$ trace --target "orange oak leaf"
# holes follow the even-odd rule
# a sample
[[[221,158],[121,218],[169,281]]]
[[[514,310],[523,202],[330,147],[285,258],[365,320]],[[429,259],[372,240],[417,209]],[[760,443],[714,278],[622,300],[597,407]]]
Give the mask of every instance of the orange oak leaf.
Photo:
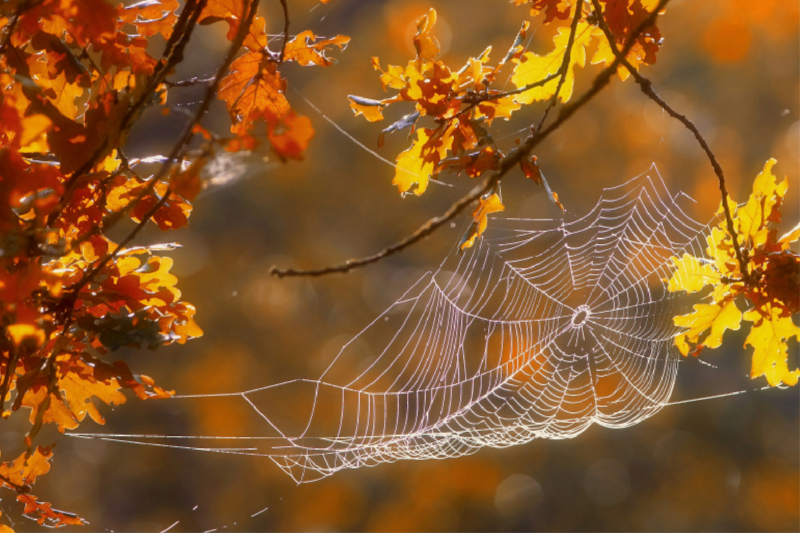
[[[238,31],[244,12],[244,4],[243,0],[209,0],[198,18],[200,24],[206,25],[221,21],[227,22],[229,26],[229,30],[227,34],[228,40],[233,41]]]
[[[545,15],[544,24],[548,24],[555,19],[564,19],[568,18],[570,10],[570,3],[566,0],[515,0],[515,5],[521,5],[531,3],[531,15],[535,16],[543,12]]]
[[[177,0],[143,0],[134,4],[126,6],[122,4],[117,5],[120,22],[135,25],[138,34],[144,37],[150,37],[157,34],[162,35],[165,39],[169,39],[177,19],[176,11],[181,6]]]
[[[488,215],[495,212],[502,212],[505,208],[497,192],[492,194],[480,199],[479,204],[473,213],[473,223],[463,237],[459,247],[459,251],[472,247],[476,239],[480,237],[486,230],[488,223]]]
[[[69,525],[84,525],[85,521],[76,515],[71,513],[52,508],[52,504],[40,501],[32,494],[21,494],[17,496],[17,500],[24,503],[24,514],[31,517],[41,525],[45,525],[49,527],[57,527]]]
[[[650,14],[657,3],[650,0],[600,0],[601,4],[605,4],[604,9],[604,17],[610,30],[615,36],[618,43],[622,44],[626,42],[630,33],[640,25]],[[644,29],[637,38],[637,42],[644,52],[642,61],[653,65],[656,61],[656,55],[663,39],[657,26],[653,25]]]
[[[430,9],[428,14],[420,18],[417,22],[417,33],[413,39],[417,54],[418,59],[427,60],[433,60],[441,51],[439,43],[437,39],[433,34],[432,30],[436,22],[437,14],[434,9]]]
[[[282,120],[291,109],[284,95],[286,85],[274,63],[270,62],[260,52],[249,52],[234,61],[230,72],[222,81],[218,97],[225,102],[233,122],[231,129],[234,133],[247,131],[255,120],[262,118],[270,122]]]
[[[325,39],[314,35],[309,29],[298,34],[286,44],[284,56],[284,61],[294,61],[303,66],[316,65],[326,67],[332,65],[334,60],[325,55],[326,49],[332,46],[338,46],[340,50],[344,50],[350,39],[349,37],[338,35],[330,39]]]
[[[11,483],[8,488],[15,488],[14,485],[20,487],[33,485],[39,476],[47,473],[50,469],[50,460],[52,456],[51,448],[39,446],[31,454],[23,453],[12,462],[5,462],[0,465],[0,485]]]
[[[274,122],[269,124],[268,137],[271,143],[273,151],[282,159],[289,158],[299,160],[307,148],[310,140],[314,134],[314,130],[311,121],[308,117],[296,115],[292,110],[279,122]]]

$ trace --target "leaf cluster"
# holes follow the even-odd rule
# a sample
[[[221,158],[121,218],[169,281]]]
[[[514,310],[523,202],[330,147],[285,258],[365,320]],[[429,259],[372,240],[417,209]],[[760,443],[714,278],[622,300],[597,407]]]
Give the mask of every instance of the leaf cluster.
[[[200,337],[204,333],[195,320],[196,308],[182,299],[171,258],[160,255],[178,245],[131,246],[138,233],[150,223],[165,231],[186,227],[198,195],[207,184],[205,168],[218,151],[253,150],[265,144],[281,159],[300,159],[314,133],[309,119],[295,114],[285,97],[286,83],[279,69],[287,62],[328,67],[334,61],[325,54],[330,47],[345,48],[348,37],[321,38],[306,30],[288,39],[288,12],[279,49],[270,49],[265,18],[257,16],[258,0],[147,0],[131,5],[113,5],[103,0],[11,0],[0,8],[0,343],[0,412],[5,420],[21,409],[29,411],[30,430],[24,439],[27,450],[13,460],[0,464],[0,487],[14,491],[27,516],[49,526],[82,524],[83,520],[34,497],[29,488],[49,467],[52,451],[33,444],[43,424],[54,424],[61,432],[75,428],[88,417],[103,425],[100,406],[126,403],[125,389],[141,398],[167,398],[174,394],[110,356],[123,346],[155,348]],[[194,85],[204,86],[205,96],[169,154],[131,160],[124,153],[127,136],[148,109],[159,108],[168,116],[167,93]],[[172,80],[197,25],[228,24],[229,52],[212,79]],[[230,135],[213,134],[200,124],[215,95],[224,101],[232,119]],[[109,237],[127,218],[129,230],[122,240]]]
[[[779,238],[777,225],[781,220],[781,205],[788,188],[788,178],[778,181],[772,172],[776,160],[770,159],[755,180],[752,194],[744,205],[739,206],[728,196],[734,231],[732,235],[721,205],[717,213],[718,222],[707,237],[707,259],[686,253],[681,258],[673,257],[674,272],[667,288],[673,292],[697,293],[712,288],[706,298],[710,303],[695,304],[693,313],[674,318],[675,324],[686,329],[676,339],[676,345],[683,355],[698,355],[705,348],[721,347],[725,331],[740,329],[742,320],[750,322],[752,326],[743,346],[753,348],[751,378],[765,377],[772,387],[780,384],[795,385],[800,377],[800,369],[789,369],[787,361],[790,339],[800,340],[800,329],[791,318],[800,311],[800,255],[790,249],[790,244],[800,239],[800,226]],[[734,241],[744,256],[739,260]],[[743,312],[738,301],[746,305]]]
[[[594,49],[590,62],[608,67],[616,60],[612,45],[598,24],[603,19],[617,43],[626,43],[634,29],[644,22],[658,3],[647,0],[607,0],[602,2],[602,14],[586,8],[583,1],[553,0],[516,1],[517,5],[531,3],[531,16],[544,15],[543,24],[566,22],[556,30],[552,50],[543,55],[525,50],[531,23],[524,21],[509,50],[496,64],[491,64],[492,47],[488,48],[459,68],[452,68],[439,59],[440,47],[433,31],[437,15],[434,9],[417,21],[417,34],[412,38],[417,54],[406,66],[389,65],[384,69],[377,57],[372,57],[372,65],[380,74],[380,83],[385,91],[395,91],[393,95],[379,100],[350,95],[350,106],[356,115],[362,115],[370,122],[383,121],[385,108],[396,104],[413,103],[413,110],[383,130],[377,143],[382,147],[385,134],[408,129],[411,146],[397,156],[393,183],[401,193],[420,195],[427,191],[430,180],[439,178],[445,171],[477,178],[499,170],[508,154],[501,149],[491,133],[492,121],[499,119],[507,121],[523,106],[537,102],[549,103],[540,122],[533,130],[541,129],[548,112],[557,102],[566,103],[572,98],[576,67],[586,67],[588,48]],[[649,25],[637,37],[625,57],[634,68],[654,63],[662,41],[657,26]],[[534,156],[521,158],[519,164],[525,176],[544,186],[551,201],[564,210],[557,194],[551,190]],[[485,210],[480,207],[475,212],[474,223],[462,240],[462,249],[470,247],[485,227]],[[517,88],[508,91],[497,88],[508,77]],[[484,195],[482,206],[499,192],[493,189]],[[433,122],[432,128],[418,125],[424,116]],[[617,71],[623,81],[629,76],[628,70],[622,68]]]

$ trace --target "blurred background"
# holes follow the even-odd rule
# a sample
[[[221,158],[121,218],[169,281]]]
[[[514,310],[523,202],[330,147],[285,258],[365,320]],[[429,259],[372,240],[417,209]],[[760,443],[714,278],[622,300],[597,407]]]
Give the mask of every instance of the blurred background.
[[[38,482],[36,494],[89,520],[91,531],[161,531],[178,521],[171,531],[306,531],[502,531],[799,531],[800,525],[800,403],[797,386],[672,406],[629,430],[593,427],[573,440],[539,441],[504,450],[485,449],[469,457],[441,461],[407,462],[343,472],[320,482],[298,486],[267,459],[71,439],[42,431],[42,442],[59,442],[52,472]],[[295,110],[312,118],[316,133],[304,160],[283,165],[266,152],[218,161],[221,175],[233,177],[198,198],[189,229],[170,234],[148,229],[139,243],[179,241],[185,247],[173,253],[184,299],[198,306],[197,320],[206,333],[201,339],[157,351],[118,351],[133,369],[182,394],[236,392],[300,377],[316,378],[344,344],[401,295],[424,272],[438,265],[470,222],[465,217],[404,253],[365,269],[319,279],[274,279],[267,274],[270,265],[316,267],[370,254],[403,237],[446,208],[475,184],[463,176],[450,178],[455,187],[432,186],[424,196],[401,198],[390,182],[395,171],[333,128],[308,102],[364,144],[375,149],[378,132],[406,110],[389,111],[385,123],[371,124],[352,115],[345,96],[384,97],[369,57],[379,56],[382,64],[405,64],[413,55],[414,21],[432,6],[439,12],[437,28],[445,62],[456,69],[491,43],[495,62],[508,48],[529,8],[495,0],[332,0],[327,6],[304,0],[289,0],[293,34],[307,28],[325,37],[343,33],[353,39],[337,65],[327,69],[287,66],[288,98]],[[697,124],[723,164],[731,194],[741,203],[749,195],[754,177],[769,157],[778,158],[777,174],[789,176],[790,188],[784,207],[784,230],[798,223],[800,181],[800,18],[797,0],[674,0],[659,22],[665,40],[656,65],[643,69],[663,97]],[[632,81],[614,82],[537,150],[540,166],[572,216],[587,212],[605,187],[621,184],[656,164],[667,185],[697,199],[690,214],[699,221],[709,221],[720,202],[716,177],[690,133],[644,97]],[[204,399],[139,402],[133,399],[119,409],[100,408],[108,420],[104,427],[82,424],[81,431],[215,435],[254,434],[259,421],[242,400]],[[750,352],[741,348],[745,334],[727,333],[723,348],[703,354],[717,369],[690,362],[682,365],[673,399],[679,400],[760,387],[767,383],[748,379]],[[165,117],[153,108],[129,138],[128,158],[164,153],[182,124],[179,111]],[[226,50],[225,24],[199,28],[178,77],[211,74]],[[516,173],[502,182],[507,216],[538,217],[554,214],[543,190]],[[493,130],[507,147],[543,110],[531,105],[511,122],[496,121]],[[548,52],[554,30],[533,19],[531,51]],[[275,34],[283,25],[278,1],[262,2],[262,13]],[[378,152],[390,161],[409,144],[404,135],[394,134]],[[205,125],[222,134],[229,125],[223,105],[217,101]],[[3,500],[0,509],[16,520],[18,531],[38,531],[39,526],[20,517],[16,504]],[[177,110],[193,107],[200,92],[173,90],[169,102]],[[599,66],[578,71],[576,95],[587,89]],[[22,440],[8,431],[0,437],[6,450]],[[790,365],[798,365],[797,343],[793,344]]]

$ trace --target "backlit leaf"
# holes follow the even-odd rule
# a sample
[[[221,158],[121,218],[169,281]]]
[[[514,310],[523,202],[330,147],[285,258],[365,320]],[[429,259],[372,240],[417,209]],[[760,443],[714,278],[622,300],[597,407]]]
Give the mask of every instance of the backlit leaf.
[[[459,249],[462,251],[473,246],[475,240],[481,236],[486,230],[488,223],[488,215],[492,213],[503,211],[505,208],[496,192],[487,197],[479,199],[479,204],[473,213],[473,222],[467,232],[462,239]]]
[[[570,27],[560,27],[554,41],[555,48],[546,55],[539,55],[530,51],[523,54],[513,72],[512,81],[518,89],[539,81],[559,72],[566,52],[570,34]],[[572,96],[574,81],[574,70],[576,66],[584,67],[586,62],[586,49],[595,35],[601,35],[600,30],[586,22],[579,22],[572,48],[564,82],[559,94],[560,102],[568,102]],[[557,78],[543,85],[524,92],[515,97],[517,102],[527,104],[536,101],[546,100],[553,97],[559,84],[559,79]]]
[[[800,328],[793,323],[791,316],[784,316],[782,310],[768,304],[759,308],[751,310],[744,314],[745,319],[751,321],[753,325],[744,345],[754,347],[752,361],[751,378],[765,376],[769,384],[773,386],[783,383],[790,385],[797,384],[800,373],[800,369],[789,370],[787,363],[788,353],[788,340],[793,337],[800,342]]]

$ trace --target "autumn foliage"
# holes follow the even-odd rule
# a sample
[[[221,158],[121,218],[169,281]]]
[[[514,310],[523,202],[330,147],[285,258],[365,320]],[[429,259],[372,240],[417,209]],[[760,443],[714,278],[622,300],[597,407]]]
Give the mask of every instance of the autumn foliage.
[[[800,255],[790,249],[790,244],[800,239],[800,226],[779,238],[777,225],[781,220],[781,205],[788,188],[788,178],[778,181],[772,172],[776,160],[770,159],[754,182],[753,191],[747,202],[740,207],[728,197],[736,239],[739,246],[738,253],[721,205],[717,213],[718,223],[707,238],[707,253],[711,261],[704,260],[687,253],[680,258],[673,258],[675,272],[669,282],[669,290],[697,293],[711,286],[712,290],[707,296],[711,303],[695,304],[693,313],[675,318],[676,325],[687,329],[676,338],[676,344],[683,355],[697,355],[705,348],[716,348],[722,345],[725,330],[739,330],[742,320],[752,323],[744,346],[753,348],[751,378],[765,377],[770,385],[796,385],[800,376],[800,369],[788,369],[789,340],[800,341],[800,329],[791,318],[800,311]],[[739,308],[742,302],[747,306],[744,312]]]
[[[257,1],[189,0],[182,6],[175,0],[113,5],[103,0],[23,0],[4,3],[0,17],[2,36],[0,47],[0,247],[0,299],[2,314],[0,402],[4,419],[25,407],[32,427],[25,438],[26,452],[0,466],[0,483],[17,494],[26,515],[50,526],[82,524],[83,520],[37,499],[29,487],[48,470],[52,450],[34,444],[42,424],[55,424],[60,431],[74,429],[89,416],[95,423],[104,424],[99,405],[122,405],[127,389],[141,399],[169,397],[173,393],[158,386],[150,377],[133,373],[123,361],[115,361],[111,352],[124,346],[156,348],[202,336],[193,305],[182,300],[171,258],[157,255],[175,245],[131,246],[131,242],[146,224],[153,223],[163,231],[186,227],[195,198],[204,186],[203,168],[217,150],[234,151],[268,146],[281,159],[300,159],[314,132],[309,119],[293,112],[285,96],[287,83],[279,69],[286,62],[327,67],[333,62],[325,53],[331,47],[345,48],[347,37],[319,38],[307,31],[270,45],[264,19],[257,15]],[[124,156],[125,139],[147,108],[164,106],[167,93],[184,85],[205,85],[207,96],[168,156],[153,161],[129,159]],[[195,26],[226,22],[232,47],[213,79],[177,83],[170,80]],[[199,123],[215,96],[224,101],[231,119],[230,134],[212,134]],[[126,227],[126,237],[113,241],[108,232]],[[162,43],[160,57],[149,52],[155,39]]]
[[[88,417],[103,425],[102,406],[126,403],[126,390],[140,399],[167,398],[174,393],[115,359],[112,353],[123,346],[152,349],[201,337],[195,307],[183,300],[171,258],[158,255],[178,245],[135,246],[131,243],[147,224],[168,231],[186,227],[197,196],[208,184],[208,163],[220,152],[260,151],[284,161],[301,159],[315,133],[311,119],[294,111],[288,98],[283,65],[329,67],[350,40],[344,36],[319,36],[308,30],[290,34],[287,0],[282,0],[281,34],[275,39],[255,0],[153,0],[115,5],[105,0],[9,0],[0,9],[0,367],[0,410],[4,419],[24,413],[31,422],[22,453],[0,464],[0,485],[15,494],[27,516],[49,526],[82,525],[81,517],[54,508],[31,493],[33,482],[49,470],[53,450],[36,442],[43,424],[52,424],[62,432],[76,428]],[[381,122],[388,107],[404,108],[405,115],[378,133],[379,147],[387,134],[407,134],[409,147],[397,155],[393,184],[401,194],[424,195],[431,181],[452,174],[487,184],[475,198],[467,197],[452,214],[468,207],[473,219],[459,246],[465,253],[485,231],[491,214],[504,210],[498,181],[511,170],[543,187],[552,204],[565,209],[532,151],[540,140],[576,111],[575,76],[594,65],[601,73],[591,91],[578,102],[582,106],[614,76],[644,85],[637,71],[656,62],[663,39],[655,21],[665,0],[515,0],[521,18],[537,17],[542,24],[557,26],[550,51],[538,54],[525,49],[531,26],[526,20],[501,54],[489,48],[458,66],[441,61],[434,9],[419,19],[413,43],[417,54],[404,65],[389,65],[374,56],[377,82],[369,94],[385,91],[385,98],[348,97],[353,112],[371,122]],[[787,182],[776,183],[770,161],[756,181],[752,198],[741,208],[730,200],[731,222],[721,215],[707,242],[711,264],[689,254],[675,259],[670,291],[698,292],[711,285],[711,303],[698,304],[693,314],[675,320],[687,330],[675,340],[683,355],[719,346],[725,329],[738,329],[741,319],[753,322],[746,344],[754,348],[752,377],[765,375],[771,385],[797,383],[800,372],[786,367],[787,341],[800,335],[791,317],[798,312],[798,256],[788,246],[800,236],[800,229],[778,239],[776,230]],[[204,96],[182,125],[169,154],[137,160],[125,156],[126,138],[144,114],[156,108],[168,115],[167,93],[198,86]],[[198,25],[222,24],[230,47],[210,78],[174,79],[189,41]],[[524,105],[543,104],[543,117],[512,150],[501,150],[492,134],[495,121],[509,121]],[[201,122],[214,101],[223,103],[231,121],[228,131],[213,131]],[[560,105],[558,117],[547,126],[548,113]],[[515,88],[500,89],[508,78]],[[745,313],[735,302],[748,301]]]
[[[435,35],[436,11],[432,10],[417,22],[417,33],[412,40],[418,55],[405,66],[388,65],[384,70],[378,57],[372,57],[372,65],[380,74],[380,82],[384,91],[395,91],[392,96],[379,100],[350,95],[350,105],[354,112],[372,122],[382,121],[385,107],[409,102],[414,106],[406,116],[381,131],[377,145],[382,146],[385,134],[407,130],[413,145],[398,155],[394,183],[401,194],[424,194],[430,181],[445,171],[474,178],[499,170],[506,154],[498,148],[490,129],[495,119],[509,120],[524,105],[540,102],[565,103],[572,98],[576,67],[586,67],[588,47],[593,46],[590,63],[609,66],[616,60],[610,44],[597,22],[597,14],[585,9],[583,3],[539,0],[528,2],[517,0],[516,5],[531,3],[531,16],[544,15],[544,24],[567,19],[571,24],[558,28],[551,52],[541,55],[524,50],[531,23],[525,20],[507,52],[493,65],[491,60],[492,48],[488,48],[456,70],[436,59],[441,49]],[[642,24],[659,2],[626,1],[604,1],[606,22],[620,43],[625,43],[633,29]],[[638,36],[625,57],[634,66],[654,63],[661,40],[657,26],[649,25]],[[493,189],[481,198],[481,207],[474,212],[475,222],[462,240],[462,250],[470,247],[486,226],[486,215],[503,208],[500,198]],[[525,176],[544,186],[552,202],[564,209],[556,192],[551,191],[534,155],[519,159],[519,164]],[[506,91],[491,87],[508,75],[517,89]],[[421,117],[431,117],[435,127],[417,127]],[[622,80],[630,74],[624,68],[617,71]],[[546,115],[534,129],[541,128]]]

